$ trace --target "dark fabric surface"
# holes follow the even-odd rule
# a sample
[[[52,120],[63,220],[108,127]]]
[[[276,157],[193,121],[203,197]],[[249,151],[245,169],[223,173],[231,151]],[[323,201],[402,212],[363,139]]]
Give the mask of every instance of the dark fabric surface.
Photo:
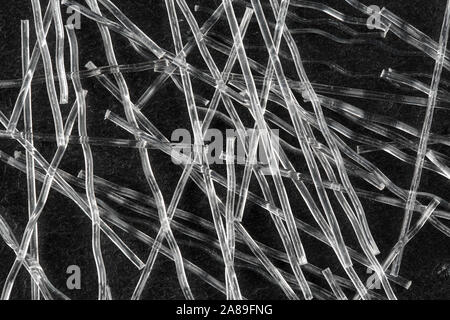
[[[54,285],[74,299],[95,299],[97,295],[97,279],[91,247],[91,223],[75,204],[52,190],[39,223],[40,251],[41,264]],[[414,282],[408,291],[395,286],[396,292],[401,299],[450,299],[449,278],[436,271],[443,266],[450,265],[450,252],[447,238],[428,224],[406,248],[401,275]],[[407,57],[395,55],[370,45],[345,45],[336,43],[317,35],[302,34],[294,36],[304,60],[330,60],[356,73],[381,73],[382,69],[390,67],[399,71],[432,72],[434,64],[429,57]],[[30,19],[33,44],[35,37],[30,2],[22,1],[2,1],[0,11],[0,79],[21,78],[20,39],[20,19]],[[96,175],[127,187],[150,194],[136,149],[93,146]],[[19,240],[27,221],[26,175],[5,164],[0,162],[0,204],[4,209],[3,213]],[[113,2],[162,48],[173,50],[172,39],[163,1],[122,0]],[[94,78],[83,79],[83,86],[88,92],[88,131],[90,136],[133,139],[131,135],[103,118],[107,108],[122,116],[123,108]],[[171,83],[161,89],[144,110],[145,114],[168,138],[176,128],[190,128],[183,94]],[[445,1],[429,0],[409,0],[383,1],[377,0],[376,5],[385,6],[437,41],[442,21]],[[129,299],[141,273],[102,235],[102,249],[113,297],[117,299]],[[372,231],[384,257],[398,238],[404,210],[362,200]],[[160,254],[142,298],[148,299],[182,299],[173,262]],[[346,77],[318,64],[306,64],[305,68],[312,82],[402,93],[390,84],[380,79]],[[90,60],[99,66],[107,64],[99,31],[95,23],[83,17],[78,32],[81,66]],[[261,209],[249,204],[243,224],[254,238],[281,250],[282,245],[273,223]],[[420,129],[425,109],[397,104],[344,98],[364,109],[396,117]],[[237,271],[243,295],[255,299],[283,299],[282,291],[250,269],[238,267]],[[150,150],[150,156],[154,172],[168,204],[182,170],[170,162],[170,158],[158,151]],[[383,152],[377,152],[366,156],[401,187],[409,188],[414,168]],[[53,125],[45,85],[39,84],[33,86],[32,98],[35,133],[54,133]],[[184,256],[223,282],[223,266],[195,245],[190,239],[175,232]],[[335,274],[344,275],[331,250],[308,236],[301,234],[309,260],[322,268],[330,266]],[[207,199],[194,184],[190,182],[179,206],[212,221]],[[266,65],[267,57],[256,21],[252,20],[245,42],[251,47],[248,55]],[[134,102],[158,75],[151,71],[125,74]],[[425,170],[420,189],[447,198],[450,190],[447,179]],[[119,64],[133,63],[144,61],[120,35],[112,33]],[[70,145],[60,168],[75,175],[85,166],[80,145]],[[195,297],[205,299],[216,299],[224,297],[188,271],[188,277]],[[295,214],[315,226],[313,219],[292,184],[286,183]],[[0,243],[0,287],[2,287],[14,259],[13,253],[4,243]],[[78,265],[81,269],[81,290],[68,290],[66,286],[66,270],[69,265]],[[0,89],[0,110],[9,116],[18,93],[17,89]],[[29,298],[30,284],[28,273],[22,270],[13,291],[13,298]],[[449,134],[449,111],[440,109],[436,112],[432,132]],[[119,230],[117,231],[144,262],[150,249]],[[339,212],[339,220],[348,243],[359,250],[355,237],[343,213]],[[156,220],[140,220],[133,224],[154,237],[156,233],[149,225],[160,226]],[[343,1],[322,1],[351,15],[362,16]],[[49,161],[55,150],[55,143],[36,142],[37,147]],[[0,149],[12,155],[15,150],[22,150],[19,144],[3,138],[0,142]],[[197,80],[193,80],[195,92],[209,99],[214,91]],[[391,46],[403,50],[413,50],[390,33],[385,41]],[[291,8],[292,12],[307,17],[326,17],[322,14],[301,8]],[[189,62],[203,69],[205,65],[197,51],[187,57]],[[195,3],[215,9],[220,1],[188,1],[192,9]],[[213,30],[230,38],[230,33],[224,20]],[[349,36],[326,24],[316,26],[344,38]],[[74,93],[70,84],[70,103],[61,107],[65,119],[74,100]],[[269,103],[269,109],[287,119],[286,112]],[[50,49],[54,53],[54,31],[52,26],[48,38]],[[288,20],[290,29],[313,27]],[[188,38],[188,25],[180,18],[184,41]],[[294,157],[295,167],[307,170],[303,159]],[[287,74],[295,79],[295,69],[284,60]],[[213,52],[221,69],[226,56]],[[131,212],[111,205],[131,219],[137,216]],[[246,125],[253,125],[249,114],[243,111],[242,116]],[[196,12],[200,26],[208,16],[203,12]],[[227,127],[220,121],[213,121],[212,127],[223,129]],[[43,75],[43,68],[40,62],[35,75]],[[66,42],[66,67],[69,68],[68,43]],[[364,278],[366,269],[357,267],[357,271]],[[236,6],[239,17],[243,16],[242,6]],[[343,122],[356,131],[362,130],[348,122]],[[355,179],[355,186],[370,188]],[[218,172],[225,173],[224,166],[216,166]],[[253,180],[251,189],[260,194]],[[443,79],[448,79],[448,72],[444,70]],[[328,114],[343,121],[338,114]],[[307,277],[320,284],[319,279]],[[249,252],[245,247],[239,246],[245,252]],[[41,1],[43,9],[47,1]]]

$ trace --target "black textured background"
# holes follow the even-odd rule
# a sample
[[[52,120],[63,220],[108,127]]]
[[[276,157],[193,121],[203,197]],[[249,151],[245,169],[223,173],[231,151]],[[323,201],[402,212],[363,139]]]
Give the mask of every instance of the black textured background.
[[[91,223],[75,204],[52,190],[39,223],[41,264],[50,280],[61,290],[74,299],[95,299],[97,295],[96,274],[91,248]],[[450,299],[449,278],[437,275],[436,268],[450,261],[448,239],[427,224],[406,250],[401,274],[414,282],[408,291],[395,286],[398,296],[403,299]],[[419,71],[432,73],[433,61],[427,57],[407,57],[397,56],[373,46],[338,44],[317,35],[295,35],[303,59],[331,60],[354,72],[376,74],[389,67],[401,71]],[[30,19],[33,44],[35,39],[30,1],[1,1],[0,14],[0,79],[21,78],[20,44],[20,19]],[[141,169],[137,150],[94,146],[95,174],[109,180],[145,193],[150,193]],[[172,40],[163,0],[121,0],[114,3],[157,43],[166,49],[173,50]],[[26,189],[26,176],[5,164],[0,162],[0,204],[4,209],[3,213],[13,229],[19,239],[27,220]],[[85,79],[82,86],[88,91],[88,135],[99,137],[133,138],[121,129],[103,119],[107,108],[123,116],[122,106],[94,79]],[[183,95],[172,83],[163,88],[144,110],[145,115],[167,136],[176,128],[190,128]],[[388,1],[374,0],[373,4],[386,7],[438,41],[445,1],[431,0],[404,0]],[[102,247],[112,293],[114,299],[129,299],[139,276],[137,269],[103,236]],[[397,240],[404,210],[362,200],[370,224],[383,256]],[[148,299],[182,299],[173,262],[160,254],[142,298]],[[319,65],[306,64],[306,69],[311,81],[352,87],[399,92],[391,85],[379,79],[356,79],[344,76]],[[91,59],[98,66],[107,65],[100,34],[95,24],[83,17],[78,32],[81,66]],[[284,298],[281,290],[251,270],[237,267],[238,276],[244,297],[259,299]],[[425,109],[403,105],[345,98],[364,109],[393,116],[420,128]],[[283,248],[269,216],[251,204],[246,213],[244,225],[254,237],[276,248]],[[167,156],[158,151],[150,150],[150,156],[154,171],[168,203],[181,171]],[[384,153],[374,153],[366,156],[401,187],[408,188],[412,177],[413,168]],[[40,133],[53,133],[53,123],[44,85],[34,85],[33,90],[34,129]],[[223,267],[215,260],[194,246],[189,239],[175,232],[184,256],[223,281]],[[329,266],[338,274],[343,274],[330,250],[306,235],[302,235],[310,262],[324,268]],[[190,182],[179,206],[211,220],[207,198]],[[158,75],[151,71],[125,74],[134,102]],[[434,193],[445,198],[449,195],[448,180],[425,170],[420,190]],[[122,37],[111,32],[119,64],[139,62],[143,61]],[[245,41],[250,46],[249,55],[265,64],[268,55],[261,50],[262,40],[254,19]],[[71,145],[60,167],[75,175],[84,167],[80,145]],[[215,299],[224,297],[188,272],[188,278],[196,298]],[[82,273],[82,290],[71,290],[66,289],[66,267],[74,264],[79,265]],[[0,288],[15,258],[9,247],[0,242]],[[22,270],[13,291],[12,298],[29,298],[30,284],[28,273]],[[9,116],[19,89],[2,89],[0,93],[0,110]],[[314,223],[307,210],[291,184],[286,183],[297,216]],[[449,112],[441,109],[436,112],[432,131],[443,134],[449,134]],[[149,248],[132,239],[121,231],[117,231],[145,262]],[[362,15],[342,1],[322,0],[338,10],[357,16]],[[37,141],[36,146],[47,159],[51,159],[56,145]],[[194,79],[193,83],[197,93],[209,99],[214,91]],[[0,140],[0,149],[11,154],[21,147],[11,140]],[[349,244],[356,242],[345,218],[340,211],[340,221]],[[413,50],[391,34],[385,40],[391,46],[404,50]],[[322,14],[300,8],[290,8],[303,17],[326,17]],[[133,224],[152,235],[156,234],[147,224],[159,225],[157,221],[150,220]],[[192,9],[196,3],[215,9],[220,1],[197,1],[188,1]],[[205,68],[197,51],[187,57],[190,63]],[[344,37],[349,37],[326,24],[314,26]],[[226,23],[222,21],[214,30],[230,36]],[[51,26],[48,38],[50,49],[54,53],[54,32]],[[75,98],[71,88],[71,103],[61,107],[64,118]],[[220,69],[226,59],[223,55],[213,52]],[[200,25],[208,16],[199,11],[196,15]],[[270,109],[287,118],[285,111],[269,105]],[[296,167],[306,169],[302,159],[294,159]],[[289,28],[311,27],[288,21]],[[186,23],[182,21],[184,41],[188,36]],[[215,120],[211,126],[222,129],[226,126]],[[68,45],[66,41],[66,67],[69,68]],[[289,76],[296,77],[293,68],[286,68]],[[35,75],[43,75],[43,69],[40,63]],[[242,16],[242,6],[236,6],[238,17]],[[116,208],[130,217],[135,216],[130,212]],[[359,274],[364,275],[365,269],[357,267]],[[218,172],[225,172],[223,167],[217,166]],[[443,79],[448,79],[448,73],[444,70]],[[249,116],[242,112],[243,118],[248,120]],[[41,1],[44,9],[48,1]]]

